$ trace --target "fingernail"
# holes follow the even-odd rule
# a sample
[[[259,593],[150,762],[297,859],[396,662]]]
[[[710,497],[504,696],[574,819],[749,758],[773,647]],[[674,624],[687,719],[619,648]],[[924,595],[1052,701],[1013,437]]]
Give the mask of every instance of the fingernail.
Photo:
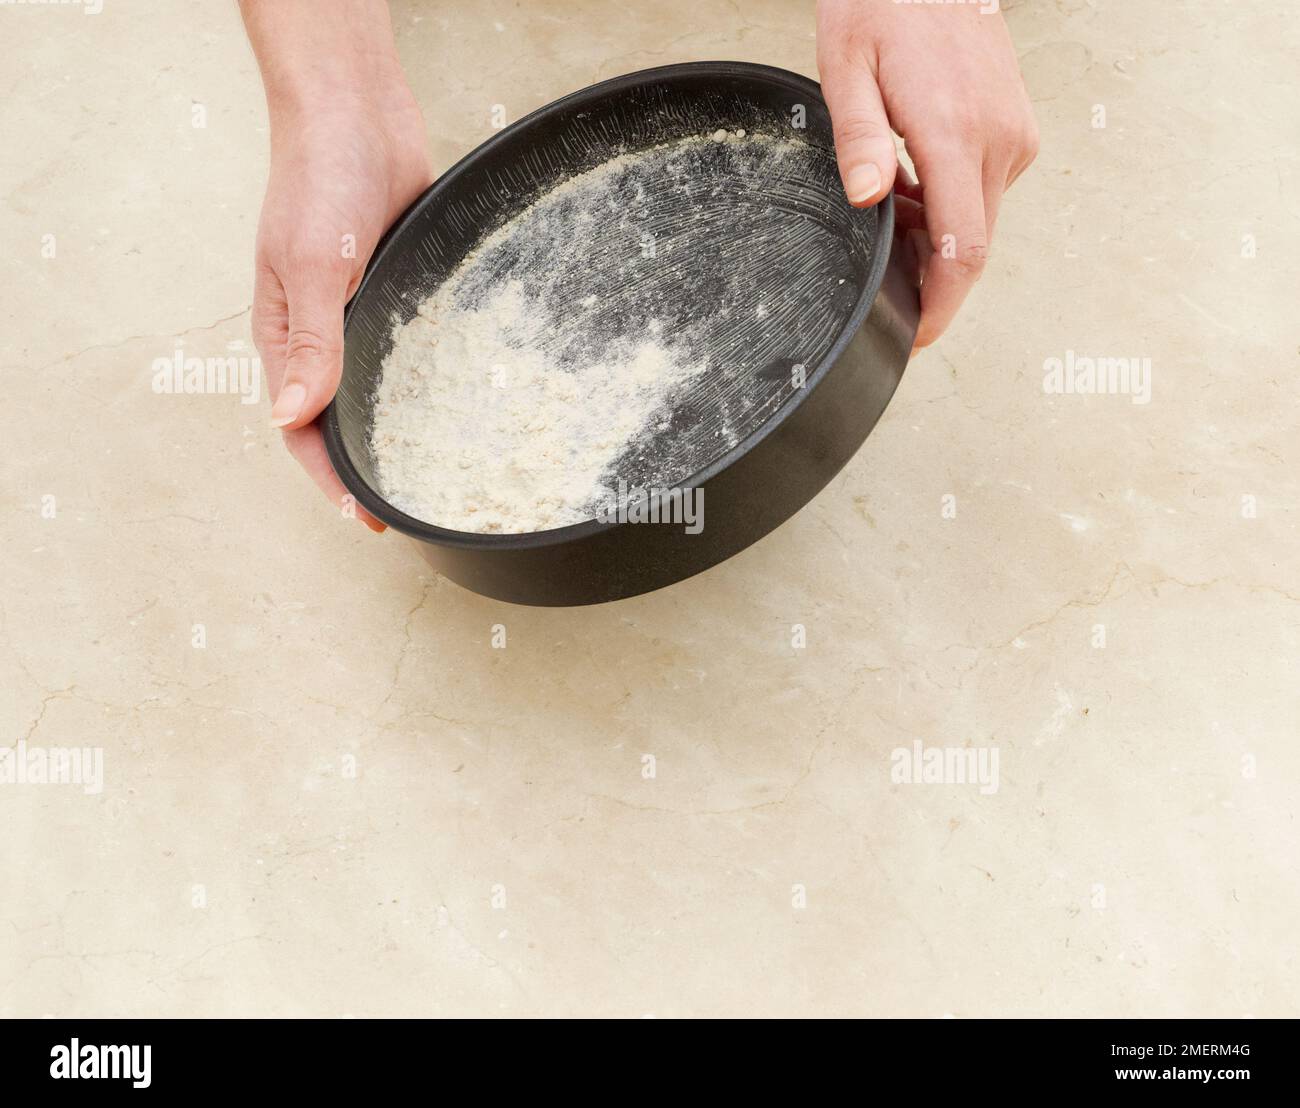
[[[382,534],[387,530],[387,526],[376,520],[366,519],[363,521],[369,529],[378,534]]]
[[[295,421],[301,413],[306,403],[307,395],[305,387],[297,383],[292,383],[285,386],[280,392],[273,406],[271,414],[271,427],[276,428],[283,427]]]
[[[882,181],[880,170],[874,163],[867,163],[853,168],[847,175],[846,186],[846,193],[850,203],[861,203],[871,198],[880,190]]]

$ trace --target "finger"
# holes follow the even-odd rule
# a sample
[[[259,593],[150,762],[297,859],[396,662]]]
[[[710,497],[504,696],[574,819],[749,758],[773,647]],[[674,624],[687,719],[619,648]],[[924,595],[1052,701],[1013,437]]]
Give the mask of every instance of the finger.
[[[346,299],[347,275],[330,266],[308,264],[298,273],[282,277],[288,305],[287,331],[284,374],[272,411],[272,427],[298,429],[311,423],[333,397],[341,378],[343,345],[343,311]]]
[[[904,197],[919,204],[924,202],[924,188],[914,180],[904,164],[898,163],[894,184],[895,195]]]
[[[932,161],[918,168],[926,188],[926,215],[929,238],[933,251],[921,289],[922,315],[916,341],[917,348],[929,345],[944,332],[982,272],[987,258],[989,235],[983,192],[981,165],[969,152],[951,149],[939,160],[938,171],[931,171]]]
[[[1007,186],[1007,170],[1003,168],[996,168],[986,164],[982,178],[982,192],[987,236],[990,242],[995,229],[1002,198]]]
[[[919,280],[923,283],[929,266],[929,260],[933,253],[933,249],[930,243],[928,233],[922,229],[914,229],[907,232],[907,239],[915,253],[916,257]]]
[[[1030,166],[1034,159],[1032,155],[1021,159],[1013,166],[1007,177],[1004,191],[1010,187]]]
[[[822,89],[830,111],[838,163],[847,198],[854,206],[867,207],[879,202],[893,187],[897,165],[895,141],[874,75],[866,64],[843,57],[831,57],[821,67]]]
[[[899,196],[896,191],[895,200],[895,225],[900,231],[911,232],[925,227],[925,213],[922,205],[904,196]]]
[[[284,435],[285,443],[290,452],[328,498],[346,512],[353,513],[372,530],[382,533],[387,527],[358,505],[336,474],[329,460],[322,434],[317,426],[308,426],[297,430],[285,430]]]
[[[284,351],[288,326],[288,307],[282,284],[270,267],[259,263],[256,268],[251,323],[252,336],[263,366],[270,394],[273,400],[278,394],[283,373]]]
[[[1018,146],[1019,154],[1014,160],[1011,171],[1007,178],[1006,188],[1013,184],[1036,159],[1039,151],[1040,143],[1040,136],[1037,124],[1031,113]]]

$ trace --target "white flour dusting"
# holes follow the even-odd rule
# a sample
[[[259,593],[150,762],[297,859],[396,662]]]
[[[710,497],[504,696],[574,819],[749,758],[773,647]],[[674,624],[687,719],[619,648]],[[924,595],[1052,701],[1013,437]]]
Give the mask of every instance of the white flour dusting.
[[[611,347],[605,357],[560,368],[542,348],[520,340],[542,324],[518,280],[504,284],[470,309],[455,306],[454,278],[397,332],[394,348],[385,361],[372,441],[384,495],[406,513],[443,527],[470,532],[524,533],[588,520],[602,497],[601,475],[639,433],[655,428],[667,395],[698,368],[677,364],[654,331]]]
[[[563,314],[547,306],[546,261],[575,242],[574,226],[622,209],[613,185],[636,160],[664,157],[660,148],[621,156],[562,183],[483,241],[404,325],[395,321],[392,349],[383,364],[371,440],[381,492],[405,513],[436,525],[467,532],[526,533],[590,520],[614,481],[602,481],[613,463],[640,440],[667,429],[671,396],[707,367],[704,360],[687,356],[685,343],[672,344],[654,318],[635,332],[606,334],[597,339],[584,332],[583,312],[598,312],[601,298],[590,294]],[[499,281],[502,254],[512,255],[507,279]],[[645,253],[634,237],[628,250]],[[535,256],[518,264],[520,252]]]
[[[787,138],[720,129],[617,157],[563,182],[484,239],[420,305],[410,321],[394,320],[392,349],[384,360],[375,403],[370,445],[379,490],[410,516],[450,529],[478,533],[528,533],[591,520],[618,484],[664,487],[686,480],[789,394],[790,366],[824,346],[833,330],[828,313],[803,311],[804,302],[823,303],[822,285],[839,265],[819,244],[840,242],[802,208],[815,172],[834,176],[834,157]]]

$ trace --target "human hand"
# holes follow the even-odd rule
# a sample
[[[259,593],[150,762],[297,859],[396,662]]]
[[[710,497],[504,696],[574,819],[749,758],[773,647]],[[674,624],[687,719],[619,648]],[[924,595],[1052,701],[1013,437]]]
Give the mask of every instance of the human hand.
[[[818,0],[818,66],[833,125],[841,176],[850,202],[863,208],[882,201],[897,181],[899,223],[916,243],[922,264],[921,319],[915,346],[928,346],[944,332],[984,268],[1002,194],[1037,156],[1037,128],[1009,35],[1000,14],[976,4],[941,5],[897,3],[893,0]],[[918,184],[899,169],[892,130],[901,135],[917,171]]]
[[[336,392],[342,372],[344,306],[361,282],[367,262],[384,231],[432,181],[423,121],[395,58],[385,13],[378,25],[381,40],[362,51],[359,36],[373,34],[376,25],[334,28],[336,41],[301,42],[297,58],[286,53],[285,36],[274,37],[276,55],[269,60],[258,50],[267,87],[272,143],[270,176],[258,226],[252,328],[273,400],[272,426],[282,428],[287,448],[332,501],[349,507],[374,531],[385,527],[354,503],[329,463],[320,429],[313,422]],[[314,36],[328,36],[317,14],[305,26]],[[268,6],[269,19],[281,18],[285,8]],[[259,29],[250,21],[248,30],[257,50]]]

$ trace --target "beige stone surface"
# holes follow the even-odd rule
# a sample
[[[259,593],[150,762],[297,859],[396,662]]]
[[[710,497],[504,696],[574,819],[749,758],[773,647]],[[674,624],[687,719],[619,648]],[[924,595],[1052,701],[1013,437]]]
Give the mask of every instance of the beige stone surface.
[[[1013,5],[1008,15],[1043,128],[1040,161],[1006,198],[987,276],[942,344],[915,359],[883,421],[853,463],[795,520],[733,561],[668,591],[612,605],[563,612],[503,606],[431,576],[409,542],[343,521],[298,471],[257,407],[230,396],[157,396],[149,385],[155,357],[248,353],[251,253],[268,143],[262,92],[233,5],[110,0],[96,17],[71,7],[0,6],[2,292],[0,746],[102,748],[104,786],[0,784],[0,1015],[120,1015],[1297,1015],[1299,618],[1300,173],[1294,11],[1286,4],[1103,0]],[[815,73],[811,6],[791,0],[403,3],[393,5],[403,53],[441,168],[489,136],[493,103],[515,116],[598,78],[673,60],[738,57]],[[1153,397],[1045,395],[1043,361],[1067,354],[1151,358]],[[997,748],[1000,787],[891,782],[891,751],[924,747]]]

